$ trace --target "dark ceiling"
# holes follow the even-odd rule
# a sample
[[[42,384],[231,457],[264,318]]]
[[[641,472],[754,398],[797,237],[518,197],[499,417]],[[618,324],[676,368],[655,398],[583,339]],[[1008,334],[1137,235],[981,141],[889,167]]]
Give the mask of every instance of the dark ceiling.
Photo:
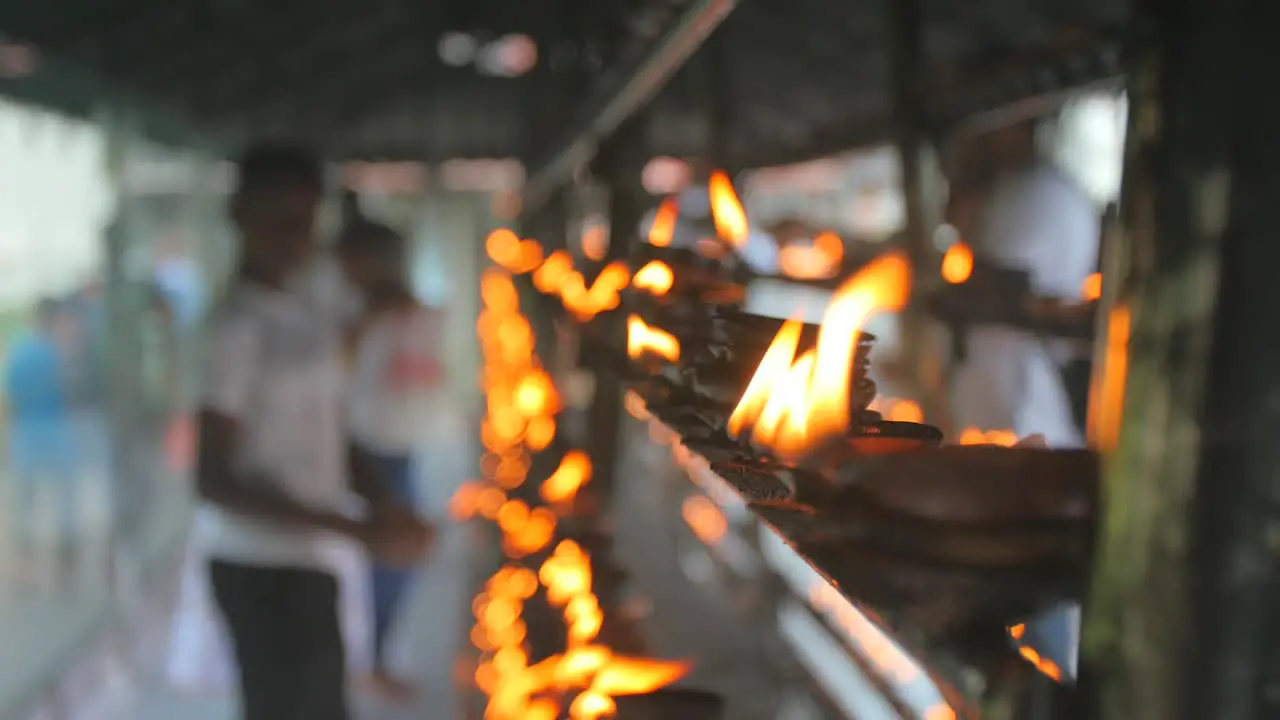
[[[309,139],[336,157],[423,159],[536,155],[590,89],[655,43],[678,19],[690,0],[67,0],[0,0],[0,34],[33,47],[41,61],[31,77],[0,79],[0,90],[84,110],[106,98],[202,136],[230,140],[261,134],[289,134]],[[890,132],[892,36],[885,10],[893,0],[744,0],[660,95],[647,118],[652,154],[714,154],[738,165],[774,164],[882,140]],[[1113,76],[1118,72],[1117,46],[1127,10],[1124,2],[1101,0],[921,0],[924,23],[921,83],[930,127],[942,127],[1010,102]],[[539,67],[521,78],[497,78],[445,65],[437,51],[439,38],[450,31],[464,31],[482,40],[520,32],[536,39]]]

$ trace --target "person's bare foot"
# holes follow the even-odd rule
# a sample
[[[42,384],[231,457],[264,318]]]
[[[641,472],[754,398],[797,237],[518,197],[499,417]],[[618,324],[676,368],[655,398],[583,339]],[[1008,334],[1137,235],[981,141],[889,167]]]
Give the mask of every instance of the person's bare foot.
[[[417,694],[415,688],[408,682],[392,676],[384,672],[376,672],[366,679],[366,685],[370,693],[381,699],[397,703],[406,703],[413,700]]]

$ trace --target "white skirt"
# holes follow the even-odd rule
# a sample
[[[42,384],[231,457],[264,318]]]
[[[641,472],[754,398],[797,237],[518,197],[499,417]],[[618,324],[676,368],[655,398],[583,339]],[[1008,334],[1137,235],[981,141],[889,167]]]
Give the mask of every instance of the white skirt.
[[[234,689],[236,674],[233,655],[210,588],[207,568],[208,558],[199,540],[200,532],[193,532],[189,540],[171,632],[166,667],[167,680],[176,688],[196,692],[222,692]],[[356,676],[367,674],[372,666],[372,619],[368,563],[362,551],[352,544],[344,544],[330,555],[339,583],[339,618],[346,648],[349,672]]]

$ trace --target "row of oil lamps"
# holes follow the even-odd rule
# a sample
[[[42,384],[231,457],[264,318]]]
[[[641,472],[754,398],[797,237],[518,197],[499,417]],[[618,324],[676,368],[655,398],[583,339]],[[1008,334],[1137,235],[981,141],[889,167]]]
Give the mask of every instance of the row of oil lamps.
[[[535,507],[508,495],[528,481],[532,454],[548,449],[555,437],[560,398],[554,382],[534,352],[534,333],[520,309],[518,293],[507,271],[486,270],[481,283],[483,310],[476,324],[484,360],[480,381],[486,397],[486,413],[480,430],[485,453],[480,462],[482,479],[464,484],[451,499],[451,514],[460,521],[479,516],[497,523],[507,561],[486,583],[471,605],[476,620],[469,637],[480,654],[473,682],[487,697],[485,720],[592,720],[614,716],[618,709],[617,697],[648,693],[676,681],[688,671],[687,663],[624,657],[614,653],[597,639],[605,616],[593,590],[590,558],[578,543],[567,539],[556,542],[557,521],[568,513],[576,494],[592,478],[590,456],[580,451],[566,452],[557,469],[539,485],[540,506]],[[566,629],[565,651],[531,664],[524,605],[540,593],[548,604],[560,610]],[[536,571],[529,560],[540,557]]]
[[[787,465],[801,465],[845,442],[863,420],[850,402],[852,373],[862,325],[874,314],[900,309],[910,294],[912,270],[902,255],[890,252],[869,263],[835,289],[811,347],[801,347],[802,324],[797,320],[783,322],[752,372],[726,422],[728,434],[741,443],[760,449]],[[659,300],[671,292],[683,274],[662,259],[647,260],[634,274],[627,263],[617,261],[605,267],[589,285],[569,254],[561,251],[545,256],[540,243],[501,229],[490,236],[486,246],[491,259],[510,274],[530,274],[534,285],[542,293],[558,296],[571,316],[583,322],[620,307],[626,287]],[[628,317],[627,354],[635,361],[657,358],[668,363],[679,363],[684,349],[676,333],[653,325],[635,312]],[[747,234],[746,216],[726,177],[717,172],[710,183],[712,215],[718,239],[729,245],[742,245]],[[941,271],[946,281],[959,286],[967,282],[975,264],[970,249],[957,242],[944,259]],[[670,246],[678,211],[673,199],[662,203],[649,232],[648,245],[654,249]],[[959,434],[960,445],[1013,445],[1018,439],[1005,430],[968,428]],[[906,401],[880,400],[879,413],[894,422],[920,423],[923,419],[918,407]],[[814,242],[814,250],[832,256],[834,244],[825,234],[823,243]],[[1089,299],[1096,297],[1099,280],[1093,277],[1081,292]],[[1036,663],[1033,650],[1023,649],[1023,656]],[[1047,675],[1058,676],[1057,668],[1042,666]]]

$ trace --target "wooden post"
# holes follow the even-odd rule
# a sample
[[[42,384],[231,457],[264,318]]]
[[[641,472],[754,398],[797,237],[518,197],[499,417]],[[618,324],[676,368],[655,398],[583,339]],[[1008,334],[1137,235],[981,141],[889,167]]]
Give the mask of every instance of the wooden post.
[[[1144,0],[1135,7],[1138,38],[1130,69],[1130,119],[1121,225],[1107,283],[1119,283],[1106,337],[1112,348],[1098,390],[1104,401],[1094,419],[1095,439],[1106,454],[1103,510],[1092,594],[1086,610],[1083,679],[1092,718],[1249,718],[1267,716],[1274,694],[1268,686],[1277,598],[1272,578],[1280,537],[1277,435],[1280,431],[1280,327],[1262,310],[1280,304],[1280,244],[1275,243],[1274,209],[1279,206],[1280,100],[1250,78],[1280,52],[1269,32],[1280,18],[1277,7],[1259,0]]]

